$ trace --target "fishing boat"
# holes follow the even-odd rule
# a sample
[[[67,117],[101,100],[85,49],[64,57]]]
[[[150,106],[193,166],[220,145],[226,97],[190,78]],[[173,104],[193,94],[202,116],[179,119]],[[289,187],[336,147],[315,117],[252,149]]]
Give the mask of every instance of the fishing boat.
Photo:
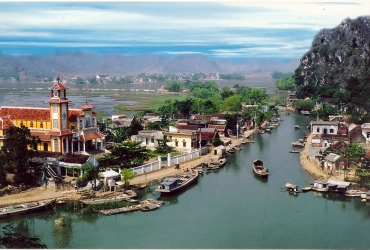
[[[299,189],[300,188],[296,185],[288,183],[286,183],[285,186],[288,192],[291,192],[296,194],[300,192]]]
[[[30,202],[17,205],[14,205],[6,207],[0,208],[0,218],[2,218],[19,215],[31,212],[33,212],[41,210],[52,204],[57,200],[55,199],[49,199],[51,200],[47,200],[35,202]]]
[[[135,192],[130,192],[132,193],[128,194],[125,193],[114,196],[108,197],[99,197],[88,199],[81,200],[81,202],[87,205],[100,204],[111,202],[115,202],[129,200],[137,196]]]
[[[213,161],[209,162],[207,166],[207,170],[211,170],[218,169],[222,167],[226,164],[226,159],[222,159],[224,158],[217,160],[218,161]]]
[[[263,162],[261,160],[257,159],[254,161],[253,162],[253,170],[256,175],[263,178],[267,178],[269,173],[268,169],[263,166]]]
[[[301,139],[297,141],[291,143],[293,147],[304,147],[305,145],[304,141]]]
[[[189,186],[193,183],[197,181],[198,177],[198,171],[191,171],[191,172],[183,174],[178,176],[172,177],[168,177],[164,178],[157,188],[154,190],[164,195],[172,194],[177,192]]]
[[[345,193],[345,196],[352,197],[361,197],[362,194],[366,194],[366,192],[360,190],[356,190],[350,189],[351,190],[347,190]]]
[[[299,125],[295,125],[295,127],[294,127],[296,130],[299,129]]]
[[[226,151],[229,153],[235,153],[236,151],[237,150],[233,147],[234,148],[230,148],[229,150]]]
[[[302,192],[307,192],[311,190],[312,190],[312,186],[311,185],[303,188],[302,187]]]

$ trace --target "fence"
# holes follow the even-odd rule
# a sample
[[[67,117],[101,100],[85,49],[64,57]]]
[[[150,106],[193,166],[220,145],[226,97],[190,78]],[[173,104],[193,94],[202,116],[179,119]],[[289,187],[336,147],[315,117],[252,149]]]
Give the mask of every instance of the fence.
[[[179,163],[191,160],[199,156],[199,150],[195,150],[188,153],[182,155],[170,157],[172,156],[168,153],[167,159],[167,167],[169,167]],[[166,166],[162,166],[162,160],[160,156],[158,156],[158,161],[157,161],[143,165],[133,168],[134,172],[138,174],[142,174],[147,173],[158,170]]]

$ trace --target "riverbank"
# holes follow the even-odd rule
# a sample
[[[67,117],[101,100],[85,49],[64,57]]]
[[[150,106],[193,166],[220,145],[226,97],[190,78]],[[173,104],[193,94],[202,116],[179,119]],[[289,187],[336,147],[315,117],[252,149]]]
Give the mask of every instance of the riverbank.
[[[81,200],[81,195],[77,193],[75,189],[60,191],[61,190],[56,191],[51,188],[38,187],[17,194],[13,194],[7,195],[0,197],[0,207],[42,200],[49,199],[53,198],[61,201],[66,200]],[[131,185],[140,185],[145,184],[149,182],[155,181],[159,181],[167,176],[179,174],[183,173],[187,170],[195,167],[202,163],[207,163],[218,158],[218,156],[207,154],[191,160],[184,162],[180,164],[180,169],[175,169],[175,166],[167,167],[161,170],[135,176],[130,182]],[[230,138],[230,143],[227,148],[238,146],[242,144],[243,140],[247,138],[253,134],[255,130],[244,131],[244,135],[237,139],[235,138]]]

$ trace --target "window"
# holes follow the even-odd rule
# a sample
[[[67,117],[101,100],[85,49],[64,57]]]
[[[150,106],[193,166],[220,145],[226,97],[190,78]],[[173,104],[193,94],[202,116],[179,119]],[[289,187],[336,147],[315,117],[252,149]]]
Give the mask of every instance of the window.
[[[75,124],[71,124],[71,130],[75,130]]]
[[[90,114],[88,113],[87,112],[85,117],[86,123],[85,122],[87,128],[88,127],[90,126]]]
[[[150,142],[153,143],[154,143],[154,137],[151,137]]]
[[[43,145],[43,149],[44,151],[48,151],[48,143],[44,143]]]
[[[317,133],[321,132],[320,131],[320,128],[318,126],[317,128]]]
[[[58,112],[58,108],[57,104],[53,104],[53,113],[57,113]]]
[[[183,145],[184,149],[186,146],[186,142],[187,141],[183,140]]]
[[[178,147],[178,142],[176,138],[175,143],[175,147]]]
[[[40,122],[40,128],[43,128],[43,122]]]
[[[58,119],[53,119],[53,128],[58,128]]]
[[[96,119],[94,118],[92,118],[92,126],[95,127],[96,127]]]
[[[54,144],[54,152],[58,152],[59,150],[59,148],[58,139],[55,139],[53,140]]]
[[[370,138],[370,132],[367,132],[367,138]]]
[[[30,127],[33,128],[33,122],[31,120],[30,125]]]
[[[80,120],[79,128],[82,129],[83,129],[83,120]]]
[[[334,133],[334,129],[330,129],[329,132],[331,134],[333,134]]]

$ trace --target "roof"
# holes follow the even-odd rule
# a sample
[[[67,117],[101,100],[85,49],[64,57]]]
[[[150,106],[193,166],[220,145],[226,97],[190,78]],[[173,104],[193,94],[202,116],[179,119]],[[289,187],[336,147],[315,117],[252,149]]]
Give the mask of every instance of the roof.
[[[370,123],[365,123],[361,125],[361,128],[364,129],[370,129]]]
[[[78,109],[85,110],[90,110],[95,108],[96,107],[90,104],[89,105],[87,101],[85,101],[87,102]]]
[[[319,103],[331,103],[333,100],[333,98],[321,97],[319,97],[317,101]]]
[[[360,136],[364,138],[366,137],[362,134],[362,130],[360,126],[356,126],[356,127],[350,130],[349,135],[350,139],[354,138],[358,136]]]
[[[216,130],[221,132],[225,131],[226,127],[226,125],[218,125],[210,124],[209,123],[208,128],[212,128],[216,129]]]
[[[24,107],[1,107],[0,110],[0,116],[9,116],[9,119],[14,120],[32,120],[45,121],[49,121],[50,119],[50,109],[48,108],[25,107]]]
[[[10,127],[14,126],[14,125],[11,120],[10,120],[8,116],[4,116],[0,117],[0,129],[8,129]]]
[[[327,183],[333,185],[343,186],[347,186],[347,187],[351,185],[351,184],[352,183],[348,182],[333,180],[328,180]]]
[[[215,136],[217,132],[218,131],[214,128],[202,128],[201,131],[201,135],[202,141],[205,140],[203,141],[208,141],[212,140]]]
[[[331,162],[335,162],[339,160],[339,159],[342,157],[338,155],[333,153],[331,153],[324,158],[324,159]]]
[[[103,138],[106,137],[102,134],[98,132],[95,132],[93,133],[82,135],[79,136],[79,140],[89,141],[90,140],[99,138]]]
[[[311,126],[316,125],[338,125],[338,121],[311,121],[310,124]]]
[[[340,140],[340,141],[336,143],[333,145],[332,146],[333,149],[338,149],[343,146],[346,146],[344,147],[348,148],[348,145],[342,140]]]
[[[112,170],[108,170],[99,174],[101,175],[101,176],[105,178],[108,177],[108,178],[110,177],[119,176],[121,175],[117,172]]]
[[[53,85],[50,89],[51,90],[58,90],[67,89],[67,87],[66,87],[61,83],[59,81],[59,77],[57,78],[58,82]]]
[[[177,129],[190,130],[197,130],[199,126],[197,125],[192,125],[182,124],[178,124],[177,127]]]
[[[42,142],[43,141],[49,141],[51,140],[51,136],[46,134],[44,131],[34,131],[30,130],[30,132],[32,136],[36,136],[40,138]]]
[[[57,136],[69,135],[74,134],[69,130],[66,130],[62,131],[48,131],[47,130],[46,135]]]

